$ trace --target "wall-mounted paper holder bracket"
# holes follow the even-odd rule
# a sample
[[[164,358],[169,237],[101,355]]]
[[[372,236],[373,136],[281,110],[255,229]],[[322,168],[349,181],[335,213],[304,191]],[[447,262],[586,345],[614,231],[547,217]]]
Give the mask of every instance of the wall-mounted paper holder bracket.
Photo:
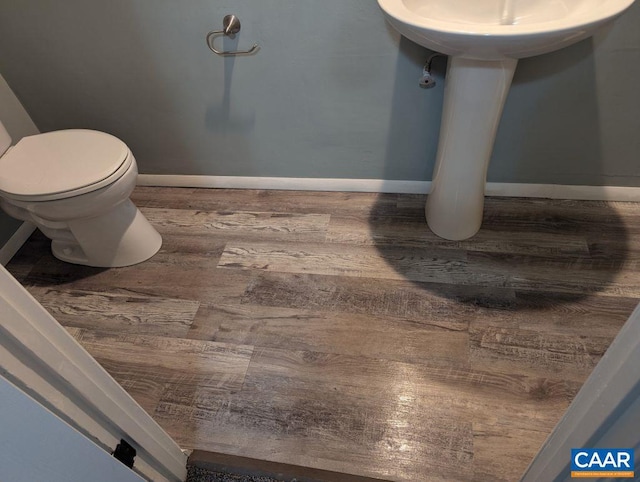
[[[226,15],[223,20],[223,30],[211,31],[206,35],[206,42],[209,49],[218,55],[224,56],[235,55],[244,55],[253,53],[260,47],[256,42],[249,50],[221,51],[216,49],[213,42],[216,36],[223,35],[232,38],[241,30],[241,24],[238,18],[234,15]]]

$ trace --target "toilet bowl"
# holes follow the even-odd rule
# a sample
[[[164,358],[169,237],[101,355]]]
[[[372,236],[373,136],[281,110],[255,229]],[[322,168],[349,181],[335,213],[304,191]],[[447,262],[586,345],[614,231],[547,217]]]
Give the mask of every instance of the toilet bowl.
[[[51,246],[53,256],[65,262],[96,267],[119,267],[133,265],[149,259],[160,249],[162,242],[161,236],[128,198],[136,185],[137,166],[133,155],[126,145],[114,136],[97,131],[77,129],[57,131],[22,138],[15,146],[10,147],[11,139],[0,122],[0,207],[12,217],[33,223],[52,241]]]

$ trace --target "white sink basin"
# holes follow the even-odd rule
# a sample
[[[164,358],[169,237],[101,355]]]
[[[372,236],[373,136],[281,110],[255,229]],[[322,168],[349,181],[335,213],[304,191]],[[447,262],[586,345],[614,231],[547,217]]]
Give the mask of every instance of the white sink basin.
[[[558,50],[588,37],[598,28],[611,21],[631,5],[634,0],[377,0],[387,19],[402,35],[424,47],[451,56],[447,65],[443,111],[438,150],[431,188],[425,208],[427,223],[435,234],[450,240],[461,240],[473,236],[481,227],[487,171],[497,130],[518,59]]]
[[[389,21],[402,35],[423,46],[447,55],[486,60],[498,60],[506,57],[517,59],[546,53],[565,47],[590,36],[599,27],[619,15],[632,4],[634,0],[377,0]]]

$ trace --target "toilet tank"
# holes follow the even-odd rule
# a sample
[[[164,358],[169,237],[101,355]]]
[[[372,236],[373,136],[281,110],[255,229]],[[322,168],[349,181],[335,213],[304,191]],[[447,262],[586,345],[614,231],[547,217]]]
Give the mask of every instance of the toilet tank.
[[[0,156],[1,156],[7,151],[11,144],[11,138],[1,122],[0,123]]]

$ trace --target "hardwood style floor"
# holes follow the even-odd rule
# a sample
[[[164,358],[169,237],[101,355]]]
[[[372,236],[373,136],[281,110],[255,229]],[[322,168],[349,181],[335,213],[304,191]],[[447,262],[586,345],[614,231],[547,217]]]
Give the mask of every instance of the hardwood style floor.
[[[424,196],[262,191],[137,188],[133,200],[164,237],[163,248],[154,258],[137,266],[106,270],[64,264],[51,256],[46,238],[36,233],[7,267],[29,290],[184,448],[191,448],[393,481],[517,481],[640,298],[640,208],[638,204],[488,198],[482,231],[469,241],[452,242],[439,239],[428,230],[423,215]]]

